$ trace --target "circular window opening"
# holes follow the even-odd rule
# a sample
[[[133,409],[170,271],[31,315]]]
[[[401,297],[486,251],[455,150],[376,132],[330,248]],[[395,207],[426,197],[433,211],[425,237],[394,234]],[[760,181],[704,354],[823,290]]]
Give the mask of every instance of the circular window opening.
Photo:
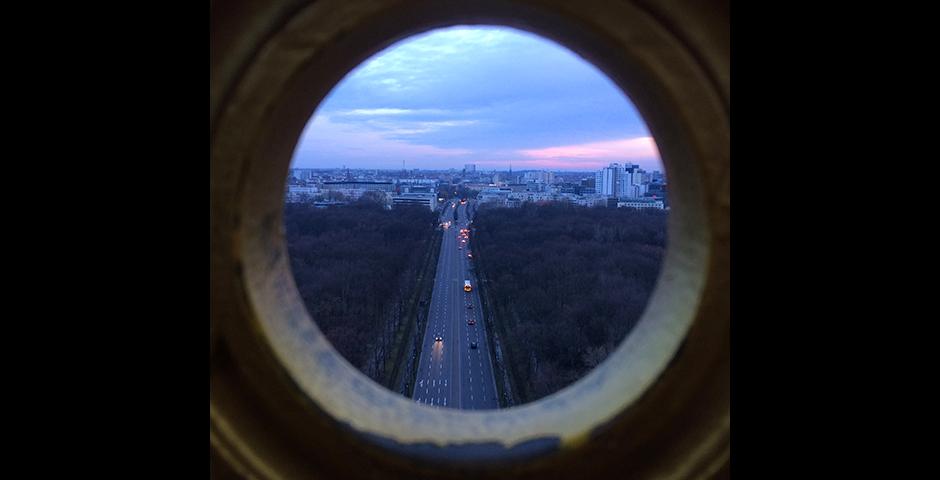
[[[333,346],[353,366],[375,382],[422,405],[465,410],[509,408],[541,399],[583,378],[621,344],[640,319],[657,282],[666,247],[667,183],[656,145],[632,103],[608,77],[568,49],[536,35],[509,27],[449,27],[410,37],[377,54],[349,73],[316,109],[295,150],[286,186],[284,212],[286,240],[295,283],[309,314]]]

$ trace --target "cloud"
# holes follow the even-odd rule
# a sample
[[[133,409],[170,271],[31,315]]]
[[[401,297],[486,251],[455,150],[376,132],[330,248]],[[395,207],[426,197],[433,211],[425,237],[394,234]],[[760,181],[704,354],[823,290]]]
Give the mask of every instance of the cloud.
[[[482,51],[495,49],[508,42],[515,41],[521,36],[531,36],[527,32],[501,27],[452,27],[432,31],[409,38],[404,42],[395,45],[365,62],[358,70],[357,75],[369,77],[377,76],[384,77],[378,81],[387,83],[395,77],[387,77],[388,73],[410,72],[415,66],[432,67],[440,61],[459,55],[470,53],[478,54]]]
[[[599,169],[612,162],[630,162],[640,164],[643,168],[655,170],[662,170],[659,152],[654,140],[649,136],[642,136],[605,141],[547,147],[536,149],[525,149],[516,151],[528,159],[520,162],[521,168],[536,168],[569,169],[577,168],[592,169]]]
[[[379,53],[365,62],[354,70],[351,76],[356,76],[356,81],[374,88],[380,88],[391,94],[402,94],[408,92],[419,92],[438,79],[448,77],[448,66],[467,58],[490,55],[513,42],[518,42],[521,37],[530,37],[529,33],[502,27],[469,27],[460,26],[434,30],[411,37]]]
[[[339,163],[367,168],[374,167],[379,164],[388,165],[406,160],[410,168],[431,168],[443,158],[449,158],[465,156],[473,153],[470,149],[446,148],[410,142],[388,137],[388,132],[375,131],[356,124],[333,123],[328,116],[320,114],[316,116],[307,126],[302,134],[292,162],[297,167],[332,167]]]
[[[406,39],[377,54],[345,77],[321,104],[302,135],[294,160],[309,166],[362,166],[366,168],[400,168],[403,159],[409,168],[460,167],[462,163],[475,163],[505,170],[511,158],[514,169],[538,168],[591,170],[615,161],[659,165],[659,154],[642,119],[622,91],[590,63],[552,42],[523,31],[500,27],[458,27],[435,30]]]
[[[361,109],[342,110],[321,114],[336,119],[336,123],[341,123],[360,126],[373,129],[389,135],[415,135],[434,132],[447,128],[460,127],[466,127],[478,124],[479,120],[471,119],[459,120],[455,119],[439,120],[427,120],[421,117],[433,117],[456,112],[439,109],[372,108],[359,108]]]
[[[480,123],[476,120],[456,120],[434,121],[412,121],[395,119],[391,121],[385,120],[368,120],[362,124],[365,127],[369,127],[386,135],[390,138],[402,135],[419,135],[439,131],[447,128],[460,127],[466,127]]]
[[[638,159],[659,158],[659,153],[653,138],[648,136],[586,143],[558,146],[536,149],[525,149],[518,152],[525,156],[538,159],[619,159],[623,160]]]
[[[391,108],[373,108],[369,109],[363,108],[335,112],[331,115],[338,116],[390,116],[413,115],[430,115],[446,113],[446,111],[438,109],[413,109]]]

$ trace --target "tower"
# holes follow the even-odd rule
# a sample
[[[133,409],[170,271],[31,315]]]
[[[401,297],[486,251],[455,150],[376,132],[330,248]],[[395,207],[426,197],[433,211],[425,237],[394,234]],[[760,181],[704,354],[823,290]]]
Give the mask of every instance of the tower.
[[[512,172],[511,159],[509,162],[509,174],[508,183],[514,183],[513,181]]]

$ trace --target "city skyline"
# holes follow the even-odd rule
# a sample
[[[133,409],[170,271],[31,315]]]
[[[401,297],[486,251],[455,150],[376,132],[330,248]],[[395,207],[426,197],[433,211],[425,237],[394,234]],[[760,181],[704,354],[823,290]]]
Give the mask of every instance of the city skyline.
[[[614,162],[638,164],[648,170],[663,170],[656,145],[632,103],[617,86],[591,64],[556,43],[523,31],[502,27],[450,27],[407,38],[364,62],[343,79],[320,105],[301,135],[291,168],[412,169],[434,170],[461,169],[464,164],[476,164],[480,170],[519,170],[593,171]]]
[[[311,171],[332,172],[346,170],[352,172],[375,171],[385,173],[401,173],[403,168],[355,167],[343,165],[335,166],[326,166],[306,167],[293,165],[289,168],[290,172],[307,170]],[[576,174],[580,173],[593,176],[597,171],[597,169],[571,170],[555,170],[547,168],[536,168],[514,169],[510,171],[509,169],[489,168],[475,168],[472,172],[482,174],[507,174],[511,172],[515,174],[523,174],[527,172],[555,172],[569,174]],[[421,168],[405,168],[406,172],[418,172],[452,174],[462,173],[466,169],[464,165],[459,167]],[[662,169],[655,169],[649,170],[645,169],[643,171],[663,173]],[[598,168],[602,169],[607,168],[611,165],[605,164]],[[476,164],[469,164],[478,167]]]

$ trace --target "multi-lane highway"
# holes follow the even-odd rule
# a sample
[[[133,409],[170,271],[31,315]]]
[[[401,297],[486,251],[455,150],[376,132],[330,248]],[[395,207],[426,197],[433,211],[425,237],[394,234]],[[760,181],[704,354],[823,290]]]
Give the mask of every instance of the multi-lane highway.
[[[445,204],[442,221],[451,222],[444,231],[427,324],[416,377],[413,397],[416,402],[443,407],[461,409],[494,409],[498,407],[491,357],[487,343],[476,279],[468,273],[471,260],[467,255],[472,253],[469,239],[461,235],[461,230],[468,228],[467,206],[453,201]],[[472,291],[464,291],[465,280],[470,280]],[[453,213],[456,208],[458,220],[453,223]]]

